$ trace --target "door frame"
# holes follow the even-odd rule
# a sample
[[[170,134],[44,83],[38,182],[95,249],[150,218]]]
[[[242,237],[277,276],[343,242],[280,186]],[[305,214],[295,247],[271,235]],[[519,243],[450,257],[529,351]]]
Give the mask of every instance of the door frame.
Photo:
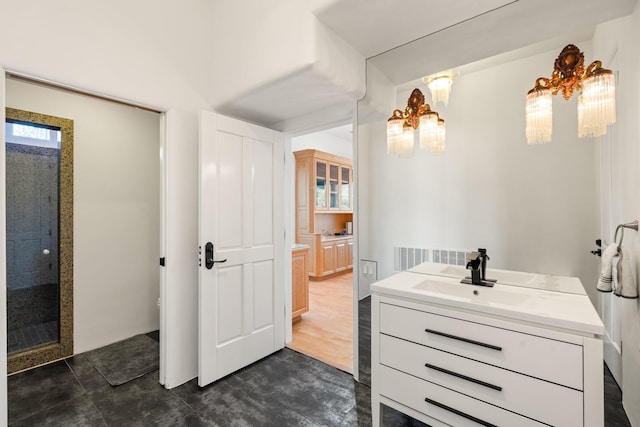
[[[59,254],[58,258],[59,274],[58,284],[59,298],[59,312],[58,316],[59,326],[59,342],[23,351],[7,357],[7,373],[13,373],[73,355],[73,277],[73,187],[74,183],[73,174],[74,133],[73,120],[40,113],[32,112],[5,107],[5,119],[31,123],[59,128],[61,132],[61,141],[59,165],[59,175],[58,242]],[[3,207],[4,217],[6,222],[6,180],[5,182],[5,198]],[[4,171],[6,176],[6,134],[3,147],[5,154]],[[6,243],[6,233],[3,239]]]
[[[292,254],[290,249],[295,241],[296,232],[295,223],[295,158],[293,154],[292,139],[297,137],[319,132],[343,125],[352,124],[352,129],[352,191],[353,233],[355,237],[353,243],[353,268],[352,272],[353,278],[352,288],[353,298],[353,317],[352,328],[353,344],[352,348],[353,356],[353,368],[352,375],[356,381],[359,381],[359,351],[358,304],[359,300],[358,283],[359,265],[358,258],[358,234],[357,205],[358,201],[357,192],[357,161],[358,157],[357,142],[357,102],[355,102],[351,121],[340,121],[327,126],[315,127],[292,133],[285,133],[285,193],[284,197],[285,211],[285,254],[284,261],[286,278],[285,285],[285,306],[286,310],[285,325],[285,345],[293,340],[292,333]]]
[[[161,126],[159,148],[160,175],[159,179],[161,199],[160,213],[161,217],[160,239],[161,243],[160,256],[165,258],[167,245],[171,243],[167,236],[170,231],[177,235],[189,231],[190,227],[193,233],[197,236],[197,204],[180,206],[178,210],[188,217],[189,212],[194,215],[192,224],[180,223],[181,217],[174,221],[164,210],[163,202],[166,196],[165,192],[173,189],[177,195],[184,189],[192,188],[197,185],[197,179],[192,182],[185,180],[182,174],[170,171],[186,167],[184,163],[189,162],[188,155],[180,155],[194,138],[197,157],[197,113],[192,114],[196,119],[193,126],[166,119],[173,114],[172,110],[119,98],[5,69],[1,65],[2,81],[0,85],[0,119],[5,120],[5,83],[8,75],[34,83],[119,104],[124,104],[159,113]],[[180,331],[170,332],[165,329],[172,314],[179,317],[184,311],[184,306],[170,298],[161,298],[159,302],[160,332],[161,336],[160,351],[160,375],[159,382],[169,389],[188,381],[196,376],[197,349],[180,348],[172,342],[180,343],[182,336]],[[0,291],[0,404],[0,426],[8,423],[7,400],[7,341],[6,284],[6,217],[0,214],[0,277],[4,278]],[[164,278],[166,271],[161,266],[159,288],[162,297],[162,286],[180,290],[182,285],[197,292],[197,255],[193,264],[194,283],[176,281],[174,286],[169,282],[175,278]],[[6,211],[5,153],[3,149],[0,158],[0,210]],[[173,372],[183,371],[190,357],[193,359],[193,374],[173,376]],[[182,251],[191,249],[183,244],[171,247],[176,255]],[[178,357],[167,357],[168,348],[177,349]],[[187,166],[193,170],[198,161],[196,156]],[[0,134],[0,140],[5,143],[5,129],[3,125]],[[185,272],[193,266],[189,262],[181,267]],[[174,258],[172,266],[177,268],[180,264],[180,260]],[[197,331],[197,325],[195,321],[189,326],[190,330]],[[187,117],[190,113],[181,110],[177,114],[181,114]],[[175,124],[176,133],[169,133]],[[189,132],[196,137],[189,140]],[[197,254],[197,242],[194,250]]]
[[[0,215],[0,282],[2,282],[0,289],[0,323],[0,425],[8,425],[8,412],[7,375],[7,333],[6,290],[6,215]],[[0,140],[3,148],[0,152],[0,212],[6,212],[6,151],[5,147],[6,143],[5,126],[3,125],[0,130]],[[6,119],[5,114],[5,89],[6,73],[4,68],[0,65],[0,72],[2,77],[0,83],[0,120],[4,124]]]

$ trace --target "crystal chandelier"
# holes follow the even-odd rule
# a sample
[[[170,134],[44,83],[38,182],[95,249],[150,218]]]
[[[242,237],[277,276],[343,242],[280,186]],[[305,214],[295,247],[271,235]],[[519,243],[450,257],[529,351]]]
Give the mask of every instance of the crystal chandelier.
[[[412,91],[407,103],[407,105],[404,111],[396,109],[387,122],[387,154],[396,154],[403,158],[412,157],[414,149],[414,134],[416,129],[419,129],[420,143],[420,148],[429,148],[431,152],[437,153],[445,151],[445,123],[443,119],[440,119],[438,113],[432,110],[425,100],[423,93],[417,88]]]
[[[526,136],[528,144],[544,143],[551,141],[552,129],[552,96],[561,92],[565,100],[569,100],[575,91],[581,91],[578,98],[578,134],[579,138],[600,136],[606,134],[608,125],[615,123],[616,119],[615,102],[615,84],[613,72],[601,67],[601,62],[596,60],[585,68],[584,63],[584,55],[575,45],[569,44],[561,52],[555,61],[553,71],[550,79],[541,77],[536,80],[535,87],[528,92],[526,104]]]

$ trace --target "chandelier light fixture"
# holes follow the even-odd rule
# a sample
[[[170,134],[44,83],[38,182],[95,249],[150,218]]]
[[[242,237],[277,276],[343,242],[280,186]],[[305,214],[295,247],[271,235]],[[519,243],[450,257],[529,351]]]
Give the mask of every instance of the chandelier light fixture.
[[[407,103],[406,108],[402,111],[398,109],[394,110],[392,115],[387,122],[387,154],[396,154],[403,158],[412,157],[414,150],[414,138],[415,130],[419,128],[420,148],[429,148],[431,152],[440,153],[445,151],[445,121],[441,119],[436,111],[431,110],[430,105],[426,103],[422,92],[417,88],[412,91]]]
[[[457,75],[454,71],[445,71],[421,78],[428,87],[434,104],[441,101],[445,106],[447,106],[452,84]]]
[[[593,61],[588,67],[584,67],[584,54],[575,45],[569,44],[561,52],[555,61],[551,78],[540,77],[536,81],[534,88],[528,92],[526,103],[526,136],[528,144],[534,144],[550,142],[552,133],[552,96],[561,92],[564,99],[569,100],[576,91],[580,91],[578,98],[578,134],[580,138],[601,136],[607,133],[607,126],[616,122],[615,95],[615,81],[613,71],[602,68],[600,60]]]

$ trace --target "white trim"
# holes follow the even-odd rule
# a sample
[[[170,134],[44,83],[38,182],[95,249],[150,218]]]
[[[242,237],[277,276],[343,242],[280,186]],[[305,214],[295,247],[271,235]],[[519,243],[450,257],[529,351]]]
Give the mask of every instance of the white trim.
[[[360,382],[359,375],[359,282],[359,238],[360,234],[359,223],[358,192],[358,120],[358,108],[359,102],[356,100],[353,114],[352,143],[353,155],[352,168],[353,166],[352,179],[352,187],[353,207],[353,232],[355,236],[353,248],[353,329],[352,333],[353,341],[353,376],[356,381]]]
[[[82,95],[93,97],[103,100],[117,103],[158,113],[163,113],[165,109],[160,108],[122,98],[104,94],[99,92],[89,90],[53,81],[40,77],[17,71],[5,69],[5,78],[14,78],[34,84],[38,84],[53,88],[67,91]]]
[[[292,332],[292,253],[291,249],[295,239],[295,224],[294,213],[296,208],[295,203],[295,174],[294,170],[295,166],[295,161],[292,150],[291,136],[287,135],[284,139],[284,196],[284,232],[285,236],[284,243],[284,275],[285,285],[284,289],[285,315],[285,322],[284,339],[285,345],[293,340]]]
[[[4,213],[0,218],[0,283],[1,281],[0,291],[0,330],[0,426],[6,426],[8,423],[8,415],[7,408],[8,404],[7,383],[7,333],[6,290],[6,180],[6,167],[5,158],[6,154],[5,127],[0,125],[0,139],[2,142],[2,149],[0,155],[0,212]],[[0,118],[3,124],[6,120],[5,99],[5,80],[4,77],[0,83]],[[0,73],[5,70],[0,66]]]

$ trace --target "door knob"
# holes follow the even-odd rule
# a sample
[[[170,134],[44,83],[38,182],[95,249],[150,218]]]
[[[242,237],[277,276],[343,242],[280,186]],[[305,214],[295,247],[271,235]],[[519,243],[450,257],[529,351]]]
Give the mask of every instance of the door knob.
[[[50,251],[49,250],[45,248],[42,253],[46,255],[50,254]]]
[[[205,246],[205,266],[207,269],[211,269],[214,265],[216,263],[223,263],[227,261],[227,259],[221,260],[215,260],[214,257],[214,246],[211,242],[207,242]]]

